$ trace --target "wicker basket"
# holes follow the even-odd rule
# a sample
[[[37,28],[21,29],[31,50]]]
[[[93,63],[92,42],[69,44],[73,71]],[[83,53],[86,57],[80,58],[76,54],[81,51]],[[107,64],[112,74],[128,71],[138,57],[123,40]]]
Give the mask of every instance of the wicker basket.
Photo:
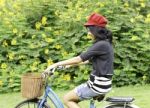
[[[29,99],[29,98],[33,98],[40,97],[43,93],[44,82],[43,79],[40,74],[34,73],[28,73],[24,75],[23,75],[21,79],[21,90],[22,96]]]

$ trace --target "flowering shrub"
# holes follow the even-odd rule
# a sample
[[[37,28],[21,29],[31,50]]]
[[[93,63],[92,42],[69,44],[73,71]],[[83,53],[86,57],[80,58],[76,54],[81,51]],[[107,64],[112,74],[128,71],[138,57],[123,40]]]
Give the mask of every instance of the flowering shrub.
[[[88,17],[87,16],[93,12],[97,12],[107,17],[109,21],[108,27],[113,33],[113,39],[115,53],[114,70],[115,75],[113,81],[115,86],[120,86],[132,84],[144,84],[150,82],[150,58],[150,46],[149,48],[150,42],[149,38],[150,36],[150,2],[147,0],[134,0],[130,1],[124,0],[114,0],[105,2],[102,0],[93,0],[92,2],[88,0],[73,0],[70,2],[66,0],[62,0],[58,2],[54,0],[25,0],[27,1],[17,0],[13,1],[1,0],[0,3],[0,18],[1,16],[0,25],[0,50],[1,48],[0,55],[0,92],[20,91],[20,78],[22,74],[29,72],[42,72],[47,66],[52,64],[58,61],[70,58],[78,55],[83,51],[85,51],[87,47],[91,45],[91,41],[88,35],[86,30],[83,26]],[[90,70],[91,65],[83,66],[73,67],[60,72],[56,72],[56,78],[53,82],[53,87],[59,88],[60,87],[66,88],[73,87],[78,84],[87,80]]]

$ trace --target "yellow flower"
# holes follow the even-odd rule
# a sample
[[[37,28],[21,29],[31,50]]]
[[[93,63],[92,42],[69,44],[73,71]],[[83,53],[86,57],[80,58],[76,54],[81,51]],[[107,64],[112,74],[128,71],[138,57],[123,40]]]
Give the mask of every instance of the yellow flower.
[[[64,56],[64,57],[68,55],[68,54],[65,50],[63,53],[62,51],[62,56]]]
[[[51,38],[45,38],[45,41],[49,43],[53,42],[53,39]]]
[[[13,79],[9,79],[9,82],[12,83],[13,81]]]
[[[11,24],[10,21],[5,21],[3,22],[7,25],[10,25]]]
[[[99,5],[100,7],[104,7],[105,6],[104,3],[100,3]]]
[[[81,15],[77,15],[76,17],[76,21],[80,21],[81,19]]]
[[[123,5],[126,7],[129,7],[129,4],[127,2]]]
[[[16,39],[14,39],[11,41],[11,45],[16,45],[17,42]]]
[[[47,23],[47,19],[44,15],[42,18],[42,25],[48,24]]]
[[[47,59],[47,64],[48,66],[53,64],[53,62],[50,58],[48,61]]]
[[[118,2],[118,0],[114,0],[114,3],[117,4]]]
[[[0,0],[0,5],[1,7],[5,5],[5,0]]]
[[[9,59],[12,60],[13,60],[15,55],[13,54],[15,53],[9,53],[8,56]]]
[[[142,9],[138,7],[137,6],[136,10],[139,11]]]
[[[37,47],[33,44],[30,44],[29,47],[34,49],[35,48]]]
[[[139,40],[141,39],[137,36],[132,36],[131,40],[134,41]]]
[[[31,65],[30,68],[33,72],[34,71],[37,69],[36,67]]]
[[[1,9],[5,12],[3,13],[8,13],[9,12],[8,9],[5,8]]]
[[[13,16],[15,14],[12,12],[7,13],[11,16]]]
[[[145,8],[146,4],[145,6],[145,3],[140,3],[141,7]]]
[[[36,36],[37,35],[32,35],[32,39],[34,39]]]
[[[99,8],[97,8],[93,11],[97,13],[99,12]]]
[[[89,16],[84,17],[87,19],[85,20],[88,20]]]
[[[53,31],[54,35],[59,35],[60,34],[59,31],[54,31],[54,33]]]
[[[2,69],[6,69],[7,68],[7,64],[6,63],[2,63],[1,66]]]
[[[58,44],[59,45],[55,45],[56,50],[57,49],[61,49],[62,47],[62,46]]]
[[[139,0],[140,2],[144,2],[146,0]]]
[[[25,34],[23,32],[19,32],[18,36],[21,37]]]
[[[64,75],[63,79],[67,81],[70,81],[71,78],[69,74],[65,74],[67,75]]]
[[[55,12],[56,17],[57,16],[59,16],[59,11],[57,9]],[[70,3],[70,2],[69,1],[69,3]]]
[[[145,23],[150,23],[150,17],[149,17],[145,19]]]
[[[146,81],[147,77],[145,75],[142,77],[144,81],[145,79]]]
[[[28,57],[24,55],[19,55],[18,59],[19,58],[20,59],[24,59]]]
[[[14,35],[15,34],[19,31],[15,28],[13,30]]]
[[[49,53],[49,49],[45,49],[44,53],[47,54]]]
[[[131,17],[130,22],[134,23],[136,21],[134,20],[136,19],[132,18]]]
[[[14,3],[13,5],[13,9],[14,7],[17,11],[18,10],[21,8],[17,5],[19,4]]]
[[[134,18],[138,19],[142,19],[143,17],[143,15],[139,15]]]
[[[40,22],[36,22],[35,26],[37,30],[40,30],[42,24]]]
[[[148,15],[147,13],[147,18],[150,18],[150,12]]]
[[[33,63],[33,66],[37,66],[39,63],[40,62],[36,61]]]
[[[0,80],[0,86],[4,85],[3,84],[3,81]]]
[[[7,48],[8,44],[6,40],[3,41],[3,46],[5,47],[6,46]]]
[[[46,34],[42,34],[42,38],[46,38]]]
[[[147,14],[147,17],[145,19],[145,23],[150,23],[150,14]]]

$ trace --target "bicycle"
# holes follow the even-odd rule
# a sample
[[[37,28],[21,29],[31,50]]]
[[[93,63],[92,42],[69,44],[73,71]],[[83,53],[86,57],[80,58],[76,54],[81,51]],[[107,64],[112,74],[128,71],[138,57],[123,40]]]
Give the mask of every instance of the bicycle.
[[[28,99],[19,103],[15,108],[51,108],[51,106],[47,104],[47,99],[51,99],[49,100],[54,104],[55,108],[64,108],[64,105],[63,104],[57,95],[48,84],[47,81],[47,77],[46,79],[45,90],[44,95],[41,99],[37,98],[32,99]],[[140,108],[132,103],[134,99],[135,98],[129,97],[108,97],[104,100],[108,102],[108,103],[109,104],[102,108]],[[103,100],[104,97],[97,97],[90,100],[90,108],[96,108],[95,104],[95,100],[99,101]],[[52,69],[50,73],[53,73],[49,75],[51,76],[54,73],[56,68],[55,68],[53,69]]]

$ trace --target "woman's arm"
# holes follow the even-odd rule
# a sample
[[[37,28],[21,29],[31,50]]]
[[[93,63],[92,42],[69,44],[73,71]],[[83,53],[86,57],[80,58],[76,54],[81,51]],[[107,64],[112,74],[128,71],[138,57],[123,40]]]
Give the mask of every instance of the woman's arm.
[[[89,60],[76,64],[68,65],[64,66],[67,68],[71,68],[69,67],[75,66],[87,64],[89,63]]]
[[[48,67],[44,72],[49,72],[51,70],[49,69],[55,68],[59,66],[63,66],[70,65],[78,64],[82,62],[82,60],[80,56],[76,56],[78,57],[74,57],[70,59],[58,62]]]
[[[85,64],[89,63],[89,60],[85,61],[80,63],[81,64]]]
[[[67,60],[61,61],[55,64],[57,66],[62,66],[71,65],[78,64],[82,62],[82,58],[81,60],[80,56],[76,56],[78,57],[74,57],[72,58]]]

